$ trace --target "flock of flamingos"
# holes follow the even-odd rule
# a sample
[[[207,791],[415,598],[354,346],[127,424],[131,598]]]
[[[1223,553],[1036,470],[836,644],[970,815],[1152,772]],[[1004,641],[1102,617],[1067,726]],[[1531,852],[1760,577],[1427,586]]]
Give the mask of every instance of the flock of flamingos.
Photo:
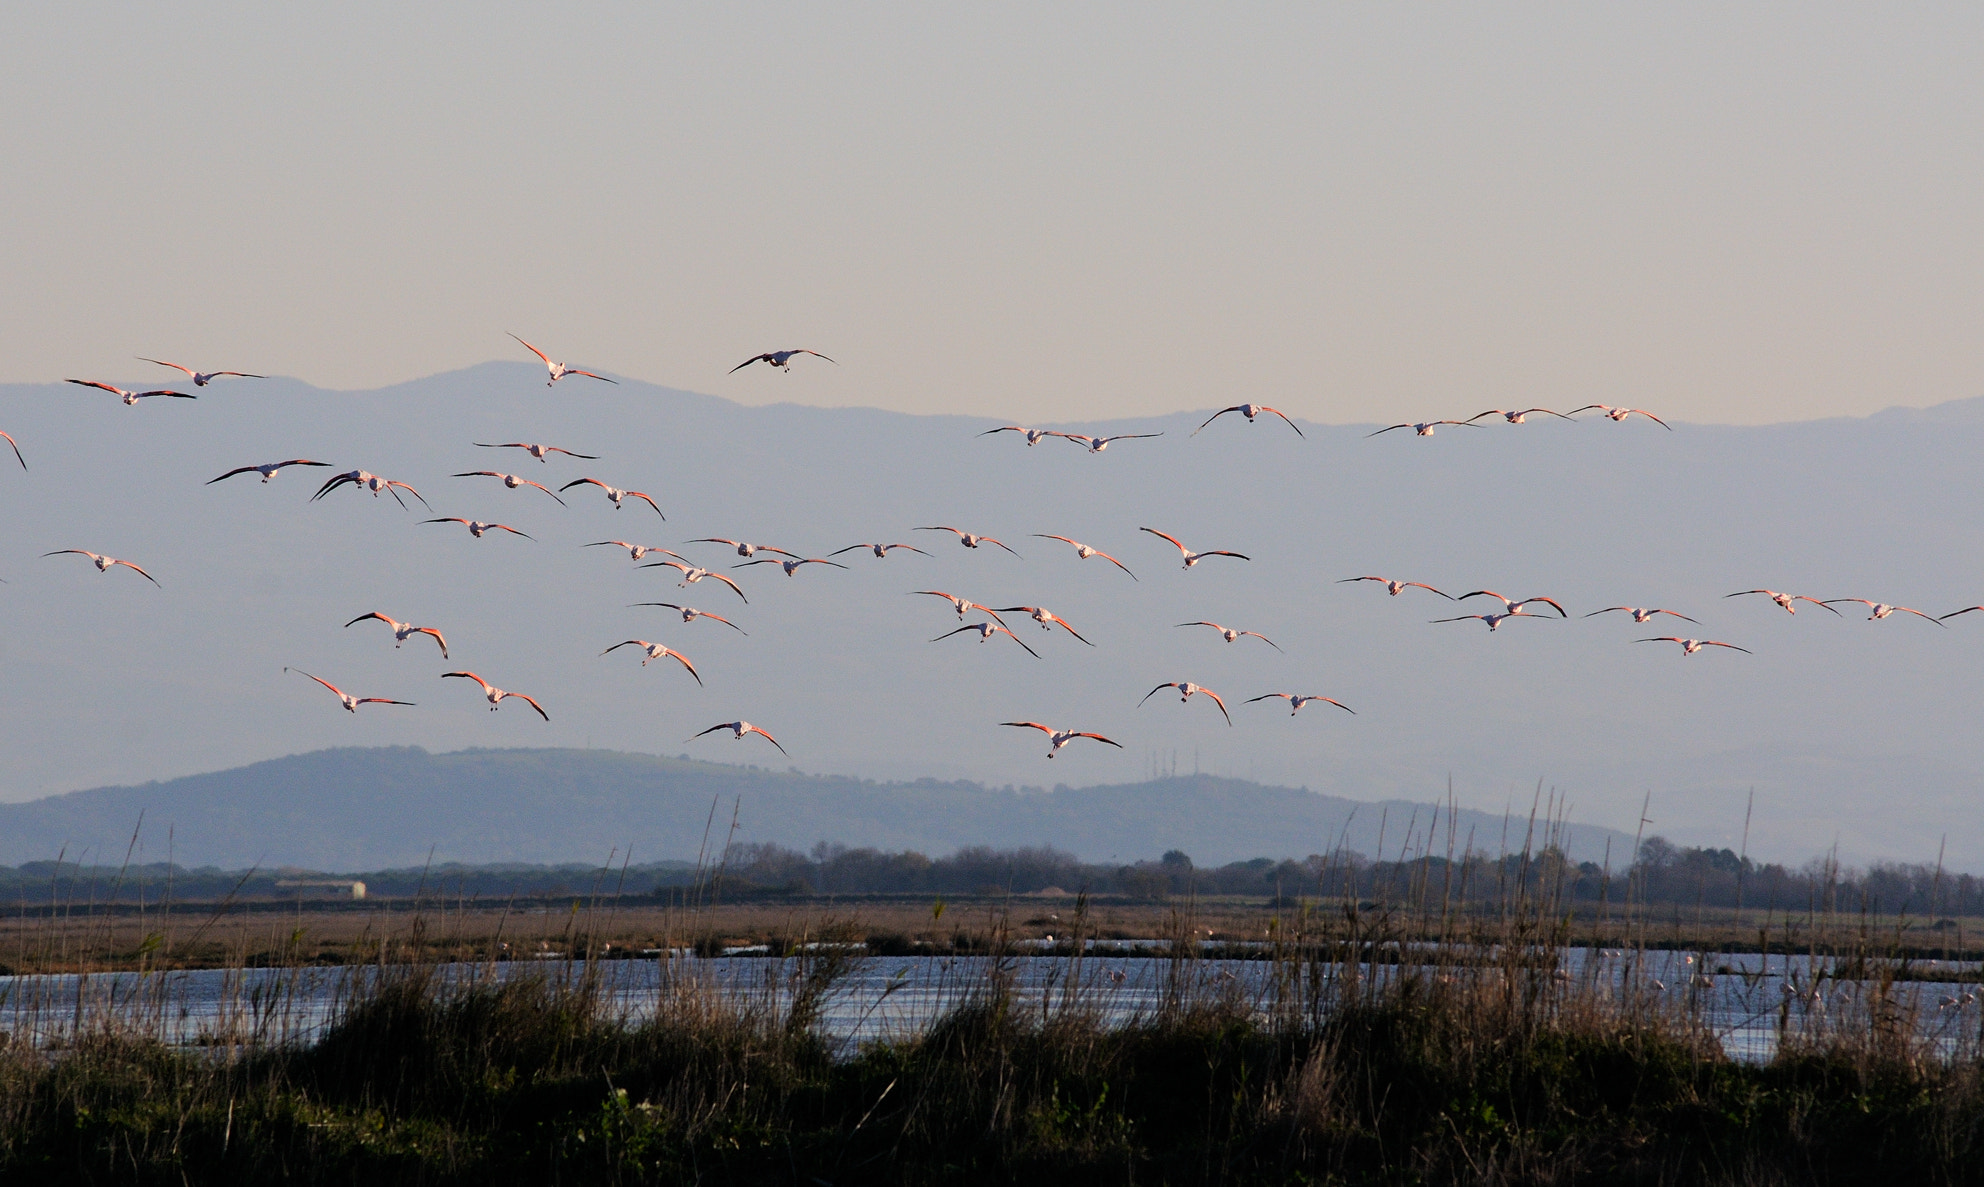
[[[1512,619],[1570,615],[1558,601],[1546,596],[1511,598],[1486,588],[1454,595],[1421,582],[1367,575],[1342,578],[1343,583],[1377,582],[1394,598],[1413,588],[1458,604],[1485,597],[1500,608],[1435,619],[1436,623],[1480,621],[1492,632]],[[1038,653],[1012,630],[1003,615],[1021,614],[1050,632],[1056,628],[1093,647],[1074,626],[1042,606],[991,607],[942,590],[913,590],[946,601],[962,624],[930,641],[974,634],[981,643],[1002,635],[1038,658]],[[810,566],[848,568],[834,557],[866,550],[881,560],[897,549],[931,555],[910,542],[852,544],[821,557],[804,557],[770,546],[722,537],[702,537],[683,543],[720,545],[740,558],[733,571],[774,564],[790,579]],[[1476,428],[1499,417],[1507,425],[1522,425],[1529,416],[1573,417],[1591,411],[1618,423],[1639,415],[1671,431],[1665,421],[1642,409],[1593,404],[1563,412],[1543,408],[1491,409],[1472,417],[1390,425],[1368,436],[1410,428],[1416,436],[1432,436],[1439,426]],[[618,510],[635,501],[666,518],[651,495],[582,476],[554,487],[499,469],[458,471],[453,477],[495,479],[510,491],[530,487],[565,506],[563,493],[593,486]],[[608,538],[584,546],[622,548],[642,567],[675,569],[680,589],[712,580],[749,604],[738,581],[666,548]],[[1984,608],[1974,605],[1942,616],[1862,598],[1823,599],[1761,588],[1733,592],[1726,597],[1764,596],[1791,614],[1801,601],[1837,615],[1836,604],[1856,603],[1868,608],[1870,621],[1904,613],[1935,623]],[[407,504],[401,492],[427,506],[419,491],[407,483],[356,469],[333,474],[310,497],[319,500],[346,486]],[[1056,437],[1099,455],[1113,442],[1160,436],[1152,433],[1093,436],[1007,424],[977,435],[1018,434],[1029,448]],[[376,620],[391,630],[396,648],[420,635],[432,640],[446,661],[449,647],[440,629],[398,621],[376,610],[353,619],[345,627]],[[1146,526],[1139,530],[1172,545],[1186,571],[1217,557],[1224,563],[1247,562],[1250,557],[1226,548],[1194,550],[1170,533]],[[637,638],[615,643],[600,654],[638,648],[642,663],[670,659],[701,685],[701,676],[687,655],[661,643]],[[1002,726],[1041,731],[1049,743],[1048,759],[1079,738],[1122,748],[1103,734],[1015,720]],[[476,683],[492,713],[508,698],[518,699],[549,721],[540,702],[523,692],[499,688],[470,670],[441,673]],[[588,462],[599,458],[554,445],[514,441],[472,443],[482,449],[519,450],[542,464],[554,455]],[[265,484],[289,467],[330,467],[330,463],[296,458],[232,468],[208,484],[254,473]],[[196,399],[195,394],[169,389],[129,390],[99,381],[68,379],[72,383],[109,392],[128,406],[150,398]],[[1264,413],[1278,418],[1300,437],[1302,430],[1279,409],[1246,402],[1219,410],[1192,432],[1193,437],[1234,412],[1251,424]],[[1171,681],[1149,690],[1138,705],[1166,689],[1177,691],[1183,704],[1202,694],[1232,724],[1225,700],[1216,691],[1190,681]],[[990,546],[1018,555],[1006,542],[949,525],[926,525],[913,530],[948,534],[967,550]],[[1695,624],[1696,620],[1673,609],[1617,605],[1587,612],[1584,617],[1626,612],[1639,625],[1664,617]],[[607,376],[559,363],[521,338],[515,338],[547,367],[547,387],[574,375],[614,384]],[[324,686],[349,713],[366,704],[412,705],[396,698],[354,696],[315,674],[285,668]],[[1746,648],[1720,640],[1669,634],[1633,641],[1677,644],[1686,657],[1710,647],[1748,653]],[[140,564],[79,548],[61,548],[44,556],[83,555],[102,573],[120,566],[158,584]],[[494,531],[530,537],[505,523],[458,517],[433,517],[421,523],[462,525],[477,540]],[[143,361],[182,371],[196,388],[224,377],[255,379],[266,376],[232,370],[200,371],[176,363],[141,357]],[[1119,558],[1064,535],[1032,534],[1070,546],[1081,561],[1098,556],[1135,581],[1137,575]],[[835,362],[815,350],[795,349],[760,353],[731,371],[762,363],[785,372],[799,355]],[[694,738],[728,731],[737,741],[755,733],[784,753],[784,747],[765,729],[742,719],[709,726]],[[1246,699],[1248,703],[1280,699],[1296,714],[1312,701],[1355,712],[1330,696],[1274,692]],[[743,627],[721,615],[677,602],[639,603],[677,611],[684,625],[705,618],[743,633]],[[1260,633],[1201,620],[1176,625],[1215,630],[1228,645],[1248,637],[1279,651],[1278,645]],[[14,437],[0,430],[25,470],[26,458]]]

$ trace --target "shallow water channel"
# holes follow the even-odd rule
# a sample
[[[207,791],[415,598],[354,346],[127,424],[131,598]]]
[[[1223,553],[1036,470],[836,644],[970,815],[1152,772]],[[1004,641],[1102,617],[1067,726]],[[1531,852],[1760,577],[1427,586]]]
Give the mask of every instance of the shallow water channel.
[[[1568,998],[1596,996],[1621,1008],[1695,1019],[1732,1058],[1763,1062],[1775,1053],[1783,1037],[1863,1032],[1877,1020],[1913,1027],[1919,1038],[1948,1056],[1984,1047],[1984,999],[1969,987],[1940,980],[1900,981],[1882,998],[1871,983],[1837,979],[1831,961],[1797,956],[1712,956],[1706,970],[1684,953],[1570,949],[1550,977]],[[82,1028],[115,1025],[190,1047],[311,1041],[378,973],[372,967],[309,967],[0,977],[0,1032],[39,1045],[60,1046]],[[821,1005],[819,1029],[844,1043],[913,1035],[984,986],[991,957],[850,956],[849,964]],[[1263,1011],[1272,999],[1277,966],[1268,960],[1172,960],[1162,955],[1123,955],[1120,949],[1084,957],[1075,996],[1109,1023],[1123,1023],[1156,1014],[1167,1000],[1228,1000]],[[653,1011],[664,977],[687,978],[748,1003],[783,1011],[806,967],[802,958],[739,954],[704,959],[676,951],[663,958],[604,960],[599,967],[607,1009],[635,1022]],[[1069,1002],[1070,956],[1021,952],[1005,961],[1021,1009],[1051,1012]],[[447,965],[436,971],[442,983],[532,975],[578,977],[584,962],[559,960]],[[1912,966],[1920,976],[1944,979],[1976,968],[1925,961]],[[1497,970],[1445,965],[1436,975],[1500,977]],[[1359,978],[1398,976],[1400,965],[1358,965]],[[1339,968],[1325,985],[1326,995],[1344,983]]]

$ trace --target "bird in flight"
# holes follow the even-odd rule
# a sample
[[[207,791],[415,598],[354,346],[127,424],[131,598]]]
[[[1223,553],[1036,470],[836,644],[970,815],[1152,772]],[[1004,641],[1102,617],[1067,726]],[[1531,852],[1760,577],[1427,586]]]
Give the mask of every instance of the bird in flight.
[[[732,568],[740,568],[769,563],[777,564],[781,566],[785,575],[789,578],[803,565],[816,563],[846,569],[846,565],[821,558],[796,558],[781,560],[767,557],[744,562]]]
[[[457,671],[442,673],[442,678],[467,678],[475,681],[480,685],[492,713],[500,707],[500,703],[504,698],[514,697],[524,700],[548,722],[548,715],[534,699],[523,693],[503,690],[489,684],[471,671]]]
[[[1939,616],[1940,620],[1958,616],[1975,611],[1984,610],[1984,605],[1975,605],[1945,615]]]
[[[1050,742],[1050,750],[1047,756],[1051,760],[1061,748],[1077,738],[1086,738],[1095,740],[1122,749],[1121,745],[1098,733],[1056,729],[1038,722],[1027,721],[1023,722],[1001,722],[1001,726],[1037,729],[1047,734]]]
[[[195,395],[164,389],[139,391],[123,389],[103,382],[67,379],[66,382],[99,389],[118,396],[126,406],[135,405],[141,398],[156,397],[170,397],[196,399]]]
[[[1279,652],[1280,648],[1264,635],[1251,631],[1236,630],[1211,621],[1200,620],[1198,621],[1176,624],[1177,627],[1198,626],[1210,627],[1218,631],[1227,643],[1232,643],[1242,636],[1258,637]]]
[[[1544,617],[1537,615],[1533,615],[1521,610],[1516,610],[1503,613],[1474,614],[1430,621],[1436,624],[1469,620],[1482,620],[1491,632],[1497,630],[1501,622],[1517,617]]]
[[[614,650],[627,646],[637,646],[643,650],[645,656],[640,665],[644,667],[652,660],[664,658],[673,658],[688,670],[700,686],[702,682],[699,674],[692,663],[685,655],[662,644],[638,639],[632,639],[613,645],[601,653],[602,657]]]
[[[1397,597],[1404,588],[1413,587],[1422,588],[1453,601],[1453,597],[1425,583],[1405,581],[1399,581],[1377,576],[1362,576],[1346,579],[1340,579],[1335,583],[1344,583],[1374,581],[1382,583],[1390,596]]]
[[[367,703],[376,703],[411,706],[416,703],[377,697],[356,697],[346,693],[331,683],[302,670],[285,667],[284,672],[294,671],[311,679],[332,692],[337,696],[347,712],[356,713],[358,706]]]
[[[561,447],[532,443],[517,442],[496,444],[482,443],[472,443],[478,447],[487,448],[518,448],[526,450],[530,455],[541,462],[545,462],[549,453],[557,453],[587,460],[598,460],[597,455],[584,455]]]
[[[480,539],[489,531],[498,529],[530,539],[535,539],[526,533],[505,524],[468,519],[460,517],[440,517],[422,521],[424,523],[442,523],[453,522],[465,525],[474,538]]]
[[[1411,422],[1396,424],[1366,434],[1366,439],[1401,428],[1412,428],[1416,436],[1427,437],[1434,435],[1438,425],[1455,425],[1469,427],[1482,427],[1470,421],[1444,419],[1427,422]]]
[[[292,459],[284,461],[268,463],[260,465],[238,467],[210,480],[205,484],[213,484],[238,475],[251,472],[259,473],[262,483],[267,484],[281,469],[298,466],[326,467],[331,464],[305,459]]]
[[[722,730],[731,730],[735,739],[741,741],[746,734],[756,734],[763,737],[777,748],[784,754],[788,754],[772,735],[747,721],[740,720],[732,722],[715,725],[692,736],[691,740]]]
[[[1820,600],[1804,595],[1793,595],[1767,589],[1755,589],[1724,595],[1725,598],[1755,594],[1767,595],[1772,601],[1793,615],[1797,612],[1794,602],[1803,601],[1826,608],[1837,616],[1839,612],[1831,606]]]
[[[154,584],[159,585],[151,575],[137,564],[84,550],[74,548],[53,551],[43,554],[44,557],[67,554],[78,554],[86,556],[93,562],[100,572],[107,572],[112,566],[122,566],[130,568]]]
[[[1043,630],[1050,630],[1052,626],[1058,625],[1086,645],[1094,646],[1091,642],[1077,632],[1063,619],[1042,607],[1034,606],[1016,606],[997,609],[997,613],[1014,612],[1025,613],[1033,620],[1040,624]]]
[[[1525,423],[1525,418],[1532,414],[1540,413],[1554,416],[1564,419],[1571,419],[1564,414],[1546,408],[1535,407],[1526,409],[1514,410],[1490,409],[1470,418],[1470,422],[1477,421],[1490,416],[1501,415],[1507,423],[1518,425]]]
[[[864,549],[872,550],[876,558],[885,559],[888,551],[895,549],[905,549],[926,556],[932,555],[907,543],[865,543],[846,547],[829,553],[829,557]]]
[[[685,587],[706,578],[716,579],[730,587],[748,604],[748,599],[735,581],[722,574],[682,561],[663,561],[645,564],[641,567],[669,567],[677,569],[682,575],[683,579],[678,583],[678,587]]]
[[[657,546],[643,546],[620,540],[606,540],[588,543],[583,547],[602,546],[615,546],[627,549],[632,560],[637,562],[642,560],[648,554],[657,553],[669,556],[685,563],[690,563],[686,558],[668,549]]]
[[[1187,682],[1169,682],[1158,685],[1149,692],[1139,702],[1139,707],[1153,695],[1164,688],[1177,688],[1181,693],[1181,703],[1186,703],[1194,694],[1205,694],[1219,707],[1229,726],[1233,724],[1221,697],[1211,689]]]
[[[456,477],[485,476],[500,479],[505,487],[513,490],[525,485],[537,488],[556,500],[563,506],[565,501],[543,484],[512,474],[489,470],[462,472],[451,475]]]
[[[1926,614],[1918,610],[1902,606],[1886,604],[1861,598],[1826,599],[1823,604],[1850,602],[1862,604],[1870,609],[1869,621],[1885,618],[1896,612],[1908,613],[1940,625],[1946,625],[1937,618]]]
[[[977,435],[990,435],[1010,431],[1023,434],[1027,445],[1031,447],[1046,436],[1059,435],[1055,431],[1038,429],[1015,425],[1009,425],[983,431]]]
[[[1549,605],[1558,612],[1561,618],[1568,618],[1567,614],[1559,604],[1549,597],[1532,597],[1520,600],[1512,600],[1491,590],[1478,590],[1460,596],[1456,601],[1464,601],[1477,596],[1488,596],[1503,602],[1505,609],[1505,616],[1531,616],[1522,608],[1531,603],[1541,603]]]
[[[185,373],[196,387],[203,387],[218,377],[235,377],[263,378],[267,376],[230,370],[222,370],[210,372],[201,372],[189,367],[179,364],[137,355],[140,361],[146,361],[176,369]]]
[[[1643,624],[1656,615],[1667,615],[1691,622],[1698,622],[1690,617],[1668,609],[1640,608],[1621,605],[1611,607],[1581,615],[1585,617],[1589,617],[1617,611],[1629,611],[1635,624]]]
[[[1716,646],[1752,654],[1748,649],[1729,643],[1711,640],[1704,640],[1671,636],[1637,639],[1633,642],[1672,642],[1681,645],[1685,656],[1690,656],[1707,646]]]
[[[927,590],[912,591],[910,596],[923,595],[937,596],[951,603],[959,619],[963,619],[968,612],[981,611],[989,615],[1001,625],[1005,625],[997,612],[986,606],[975,603],[969,600],[943,591]]]
[[[1316,695],[1301,695],[1283,692],[1266,694],[1261,696],[1247,699],[1246,704],[1268,699],[1279,698],[1287,700],[1291,707],[1291,717],[1300,711],[1306,704],[1318,701],[1331,704],[1354,715],[1354,712],[1340,702],[1328,697]]]
[[[518,341],[539,358],[547,368],[549,376],[546,386],[551,386],[567,375],[581,375],[612,383],[618,383],[606,377],[589,371],[570,367],[552,360],[542,351],[511,332],[510,336]]]
[[[1139,530],[1150,533],[1166,540],[1178,548],[1182,555],[1184,568],[1189,569],[1195,566],[1202,559],[1213,556],[1226,556],[1244,560],[1252,560],[1248,556],[1231,551],[1221,550],[1210,550],[1203,552],[1194,552],[1188,549],[1176,538],[1166,533],[1142,526]]]
[[[733,373],[755,363],[764,362],[775,368],[789,372],[790,361],[795,356],[803,354],[821,358],[838,366],[837,361],[811,349],[795,348],[796,349],[767,352],[755,356],[732,368],[729,373]]]
[[[354,470],[331,477],[312,497],[311,501],[317,501],[333,490],[349,483],[357,488],[370,491],[376,499],[382,491],[392,494],[402,507],[406,506],[398,493],[398,489],[403,489],[414,495],[427,507],[426,501],[415,488],[408,484],[392,480],[361,470]]]
[[[14,439],[8,434],[0,430],[0,437],[5,439],[16,454],[18,460],[25,472],[27,468],[23,457]]]
[[[950,526],[932,526],[928,527],[918,527],[912,530],[938,530],[954,532],[962,546],[971,549],[977,549],[981,543],[992,543],[1016,556],[1020,555],[1003,542],[990,536],[971,533]]]
[[[981,644],[987,641],[995,634],[1002,632],[1036,658],[1040,658],[1036,652],[1008,628],[989,621],[957,627],[929,641],[934,642],[965,632],[975,632],[979,634]]]
[[[1250,424],[1261,413],[1272,413],[1280,418],[1298,433],[1299,437],[1306,438],[1298,426],[1280,410],[1269,406],[1247,403],[1225,408],[1215,413],[1190,434],[1194,436],[1226,413],[1240,412]]]
[[[723,544],[734,548],[738,556],[749,559],[757,552],[767,552],[792,558],[797,555],[782,549],[724,538],[697,538],[686,542],[709,542]]]
[[[616,511],[622,509],[623,501],[629,498],[636,498],[647,502],[664,521],[666,517],[649,494],[635,490],[624,490],[590,477],[577,479],[559,488],[561,492],[576,486],[589,484],[600,487],[613,504]]]
[[[1580,412],[1591,410],[1600,410],[1603,416],[1616,422],[1622,422],[1632,415],[1636,414],[1644,416],[1672,432],[1671,428],[1664,420],[1645,410],[1594,403],[1573,410],[1569,415],[1573,416]]]
[[[1103,452],[1111,441],[1125,439],[1141,439],[1162,436],[1162,433],[1136,434],[1121,434],[1110,436],[1088,436],[1062,432],[1054,434],[1082,445],[1092,454]]]
[[[689,623],[700,617],[712,619],[730,627],[742,634],[748,635],[748,633],[728,619],[716,614],[679,604],[660,602],[633,603],[634,606],[664,607],[676,610],[680,613],[684,624]]]
[[[444,659],[448,658],[448,649],[445,639],[439,630],[429,627],[418,627],[410,623],[399,622],[384,614],[376,611],[358,617],[344,624],[346,628],[359,622],[370,620],[378,620],[388,625],[394,633],[396,650],[413,635],[429,635],[437,642]]]
[[[1113,564],[1137,581],[1136,575],[1113,556],[1080,542],[1064,536],[1040,533],[1031,533],[1035,537],[1052,539],[1067,543],[1073,546],[1079,559],[1084,560],[1094,556],[1099,556]]]

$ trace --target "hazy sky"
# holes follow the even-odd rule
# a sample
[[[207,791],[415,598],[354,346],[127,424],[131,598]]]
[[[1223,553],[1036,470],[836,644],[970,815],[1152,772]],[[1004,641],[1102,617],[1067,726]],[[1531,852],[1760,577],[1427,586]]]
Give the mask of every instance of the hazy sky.
[[[1066,419],[1147,414],[1253,398],[1326,422],[1463,414],[1506,401],[1635,403],[1697,421],[1765,422],[1978,395],[1977,325],[1984,308],[1984,73],[1977,69],[1984,14],[1977,6],[1265,6],[1216,12],[1136,6],[547,6],[471,5],[28,6],[9,12],[9,66],[0,76],[0,381],[141,377],[140,353],[363,389],[495,358],[520,358],[511,329],[574,364],[739,399]],[[827,351],[844,366],[723,374],[755,351],[799,344]]]

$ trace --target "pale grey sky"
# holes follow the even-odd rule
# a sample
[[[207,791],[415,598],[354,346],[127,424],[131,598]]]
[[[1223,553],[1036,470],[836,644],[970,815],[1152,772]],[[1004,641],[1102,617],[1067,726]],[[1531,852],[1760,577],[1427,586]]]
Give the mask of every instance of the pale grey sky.
[[[138,353],[364,389],[521,352],[502,333],[513,329],[570,363],[738,399],[1067,419],[1148,414],[1253,398],[1326,422],[1450,415],[1509,401],[1637,403],[1692,420],[1760,423],[1978,395],[1977,325],[1983,309],[1984,11],[1973,5],[1260,6],[1234,11],[1123,5],[943,6],[61,5],[10,11],[8,69],[0,75],[0,382],[144,376]],[[723,374],[755,351],[797,344],[825,350],[844,366]]]

